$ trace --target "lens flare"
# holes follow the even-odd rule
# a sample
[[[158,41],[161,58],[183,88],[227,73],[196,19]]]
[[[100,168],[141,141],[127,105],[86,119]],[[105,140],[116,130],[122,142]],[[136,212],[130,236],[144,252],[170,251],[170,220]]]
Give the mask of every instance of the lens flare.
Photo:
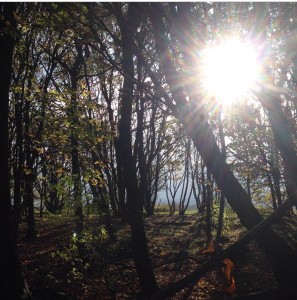
[[[259,65],[257,61],[257,56],[251,44],[245,43],[237,39],[230,39],[214,47],[205,48],[202,53],[202,85],[207,96],[215,97],[215,99],[223,104],[231,104],[242,97],[253,88],[255,87],[259,76]]]

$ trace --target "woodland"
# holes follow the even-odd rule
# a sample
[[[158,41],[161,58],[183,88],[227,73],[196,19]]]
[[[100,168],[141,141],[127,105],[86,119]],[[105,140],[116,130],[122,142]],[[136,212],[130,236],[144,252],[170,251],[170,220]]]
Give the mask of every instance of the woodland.
[[[288,2],[233,2],[155,2],[149,3],[125,2],[0,2],[0,9],[0,240],[0,299],[155,299],[297,299],[297,73],[297,4]]]

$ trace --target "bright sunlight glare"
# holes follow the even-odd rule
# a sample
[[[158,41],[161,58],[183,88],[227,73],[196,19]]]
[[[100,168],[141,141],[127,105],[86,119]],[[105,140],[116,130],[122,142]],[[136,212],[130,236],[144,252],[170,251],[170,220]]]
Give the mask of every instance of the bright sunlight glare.
[[[224,105],[229,105],[243,96],[256,85],[259,75],[259,67],[257,61],[257,57],[256,53],[251,45],[236,39],[228,40],[215,47],[206,48],[203,52],[202,57],[202,71],[203,85],[206,95],[213,97]]]

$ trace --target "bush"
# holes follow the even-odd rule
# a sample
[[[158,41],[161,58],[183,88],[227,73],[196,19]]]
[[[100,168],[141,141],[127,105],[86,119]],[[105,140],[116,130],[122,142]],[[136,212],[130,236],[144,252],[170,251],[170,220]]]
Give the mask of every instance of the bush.
[[[77,233],[73,233],[70,244],[61,251],[57,251],[52,254],[52,257],[57,257],[69,265],[69,270],[67,276],[69,281],[82,279],[85,273],[89,272],[91,267],[93,266],[93,262],[96,261],[100,263],[101,259],[97,256],[100,254],[97,249],[100,242],[107,237],[107,233],[105,227],[101,226],[96,232],[86,231],[83,233],[82,237],[78,237]]]

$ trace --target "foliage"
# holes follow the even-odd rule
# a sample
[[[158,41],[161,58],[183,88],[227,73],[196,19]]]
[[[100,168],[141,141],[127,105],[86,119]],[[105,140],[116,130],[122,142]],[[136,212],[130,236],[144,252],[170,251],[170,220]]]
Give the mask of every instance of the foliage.
[[[56,252],[52,253],[52,257],[56,257],[61,259],[61,261],[68,264],[68,272],[67,277],[69,282],[78,281],[82,279],[88,273],[95,268],[94,262],[96,262],[96,267],[99,267],[100,271],[100,262],[101,260],[99,251],[98,246],[102,240],[106,239],[107,235],[106,229],[102,226],[95,231],[84,231],[83,236],[79,237],[75,232],[72,235],[71,241],[69,245],[62,250],[57,250]]]

